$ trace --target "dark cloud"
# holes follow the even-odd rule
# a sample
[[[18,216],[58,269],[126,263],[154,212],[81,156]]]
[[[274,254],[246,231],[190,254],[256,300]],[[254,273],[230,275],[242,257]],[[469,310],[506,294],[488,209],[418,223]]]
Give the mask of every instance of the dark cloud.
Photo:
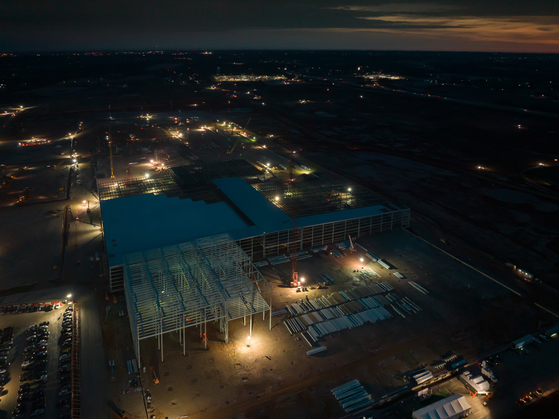
[[[128,0],[20,1],[8,0],[0,3],[0,50],[42,50],[128,48],[145,49],[157,46],[161,48],[317,48],[328,49],[330,45],[345,48],[361,48],[367,33],[371,38],[371,43],[382,49],[407,49],[409,37],[425,36],[433,44],[432,36],[439,37],[440,49],[448,49],[448,36],[462,41],[472,40],[472,49],[478,49],[481,41],[473,32],[479,28],[481,33],[488,34],[490,25],[495,25],[483,49],[490,49],[490,43],[518,43],[519,50],[545,50],[559,52],[558,26],[559,2],[546,0],[525,1],[513,0],[378,1],[370,0],[257,0],[232,1],[220,0],[160,0],[156,1]],[[391,40],[384,47],[377,42],[383,30]]]

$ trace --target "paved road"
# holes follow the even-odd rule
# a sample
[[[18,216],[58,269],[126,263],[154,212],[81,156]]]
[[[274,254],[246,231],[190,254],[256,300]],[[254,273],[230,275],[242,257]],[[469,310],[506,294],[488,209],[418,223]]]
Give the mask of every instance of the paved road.
[[[65,253],[63,282],[74,284],[75,289],[74,296],[80,307],[81,317],[81,386],[82,418],[87,419],[94,419],[111,417],[108,405],[108,385],[107,364],[103,343],[101,321],[97,298],[100,294],[99,264],[95,260],[95,252],[101,251],[102,246],[100,229],[99,210],[97,199],[88,189],[92,179],[92,170],[87,163],[79,165],[79,172],[83,182],[82,186],[77,184],[75,175],[73,175],[72,196],[67,202],[71,206],[73,218],[70,224],[69,235]],[[83,156],[87,154],[87,148],[91,145],[83,138],[76,149],[77,153]],[[83,205],[83,200],[89,201],[91,211],[87,214],[87,203]]]
[[[82,415],[84,419],[94,419],[111,417],[107,401],[109,400],[108,391],[107,362],[105,358],[105,353],[103,345],[101,327],[101,320],[99,315],[98,306],[93,293],[89,292],[79,298],[81,310],[81,383],[82,405]]]

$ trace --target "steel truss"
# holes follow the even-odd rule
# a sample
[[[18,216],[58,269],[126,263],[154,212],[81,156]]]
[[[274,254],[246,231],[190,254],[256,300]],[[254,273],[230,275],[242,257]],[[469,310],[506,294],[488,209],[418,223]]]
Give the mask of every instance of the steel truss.
[[[124,179],[120,180],[110,179],[98,179],[97,184],[99,195],[99,199],[102,201],[106,200],[152,193],[156,195],[165,194],[169,196],[176,195],[180,195],[181,191],[179,187],[174,180],[169,170],[166,170],[161,172],[152,174],[149,178],[141,177],[137,178],[133,178],[128,181]]]
[[[225,334],[225,341],[228,342],[228,322],[236,319],[250,317],[252,334],[252,315],[270,310],[270,330],[271,328],[271,287],[241,248],[226,234],[198,239],[190,242],[132,254],[124,256],[124,285],[130,324],[134,340],[137,358],[140,363],[140,340],[157,336],[163,359],[163,333],[179,332],[180,340],[184,342],[187,327],[199,327],[202,335],[202,325],[205,331],[207,323],[219,321],[221,332]],[[266,290],[270,290],[268,304],[261,293]]]
[[[330,212],[334,212],[357,208],[379,205],[388,203],[385,199],[365,188],[358,185],[351,187],[345,185],[323,184],[317,184],[317,181],[296,183],[288,187],[281,183],[273,182],[258,183],[252,186],[289,216],[293,218],[294,212],[294,208],[297,208],[297,216],[300,217]]]

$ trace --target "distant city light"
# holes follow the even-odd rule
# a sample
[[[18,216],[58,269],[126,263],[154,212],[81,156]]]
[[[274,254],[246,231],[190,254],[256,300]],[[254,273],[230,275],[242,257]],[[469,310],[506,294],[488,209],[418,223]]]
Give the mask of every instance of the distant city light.
[[[348,191],[351,192],[352,188],[348,188]]]
[[[67,298],[71,298],[72,296],[72,294],[68,294],[67,297]]]
[[[149,178],[149,174],[147,172],[145,175],[146,178]]]
[[[277,201],[279,201],[280,197],[278,196],[276,196],[275,199]]]

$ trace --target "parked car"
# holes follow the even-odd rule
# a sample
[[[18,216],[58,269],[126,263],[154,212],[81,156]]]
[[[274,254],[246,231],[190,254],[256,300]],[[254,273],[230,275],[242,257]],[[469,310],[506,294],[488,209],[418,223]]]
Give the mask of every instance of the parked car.
[[[65,389],[59,392],[59,396],[63,396],[69,394],[71,394],[71,389]]]

